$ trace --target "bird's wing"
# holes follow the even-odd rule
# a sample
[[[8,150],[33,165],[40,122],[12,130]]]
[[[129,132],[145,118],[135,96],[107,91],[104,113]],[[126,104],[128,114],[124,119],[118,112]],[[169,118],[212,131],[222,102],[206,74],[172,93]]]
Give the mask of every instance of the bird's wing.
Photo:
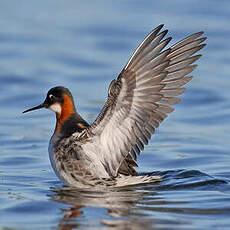
[[[164,25],[160,25],[151,32],[138,47],[116,80],[112,81],[109,87],[108,94],[108,98],[101,112],[90,128],[91,136],[91,144],[96,146],[100,160],[111,176],[116,176],[120,168],[123,167],[124,171],[129,168],[136,166],[136,159],[140,152],[148,142],[158,125],[168,116],[166,115],[174,110],[171,106],[181,101],[176,97],[184,92],[186,88],[181,88],[183,85],[190,81],[192,77],[187,75],[195,69],[197,65],[191,65],[202,55],[193,55],[206,45],[201,43],[207,38],[199,38],[204,32],[198,32],[187,37],[169,48],[164,50],[165,46],[170,42],[171,38],[163,39],[167,33],[167,30],[160,32]]]

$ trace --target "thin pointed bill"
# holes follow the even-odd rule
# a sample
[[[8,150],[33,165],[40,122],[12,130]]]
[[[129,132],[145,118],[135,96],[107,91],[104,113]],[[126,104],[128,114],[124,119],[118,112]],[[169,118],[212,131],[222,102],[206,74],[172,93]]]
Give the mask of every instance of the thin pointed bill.
[[[21,113],[26,113],[31,111],[39,109],[44,108],[46,107],[44,103],[43,103],[39,105],[24,111]]]

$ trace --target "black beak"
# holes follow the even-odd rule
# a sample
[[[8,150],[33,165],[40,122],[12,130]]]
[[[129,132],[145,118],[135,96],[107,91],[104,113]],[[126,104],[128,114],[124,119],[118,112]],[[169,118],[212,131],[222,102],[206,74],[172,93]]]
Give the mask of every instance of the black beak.
[[[39,105],[24,111],[22,112],[25,113],[35,110],[43,108],[44,108],[48,107],[44,104],[46,103],[43,103]]]

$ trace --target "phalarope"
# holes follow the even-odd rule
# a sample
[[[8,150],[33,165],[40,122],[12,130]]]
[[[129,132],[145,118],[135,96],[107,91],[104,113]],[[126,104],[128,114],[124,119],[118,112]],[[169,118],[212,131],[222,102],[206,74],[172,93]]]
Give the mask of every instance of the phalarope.
[[[71,92],[66,88],[61,86],[55,87],[49,90],[44,102],[38,106],[34,107],[23,112],[23,113],[42,108],[47,108],[53,110],[56,114],[56,127],[49,145],[49,154],[52,166],[57,175],[63,183],[71,186],[78,187],[94,185],[108,185],[119,186],[131,184],[136,184],[161,180],[156,176],[140,176],[134,169],[137,165],[136,161],[137,157],[147,144],[155,130],[168,114],[174,110],[171,106],[181,101],[177,96],[184,92],[185,88],[180,87],[190,81],[192,77],[187,75],[195,69],[197,65],[191,65],[202,55],[193,55],[205,46],[204,42],[206,37],[199,38],[204,32],[194,33],[167,49],[164,49],[171,39],[170,37],[163,40],[168,31],[160,31],[164,25],[160,25],[151,32],[148,35],[137,48],[119,75],[117,79],[111,82],[108,91],[108,98],[102,110],[91,126],[80,116],[76,110]]]

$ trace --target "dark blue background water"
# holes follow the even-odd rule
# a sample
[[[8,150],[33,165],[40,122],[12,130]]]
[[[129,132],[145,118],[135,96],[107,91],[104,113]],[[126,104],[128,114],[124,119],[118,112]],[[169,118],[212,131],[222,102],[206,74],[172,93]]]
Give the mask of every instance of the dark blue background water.
[[[230,101],[230,46],[229,37],[230,1],[178,1],[123,1],[53,1],[49,0],[31,1],[20,1],[0,1],[0,8],[0,170],[0,229],[149,229],[230,229],[230,151],[229,117]],[[149,172],[156,171],[165,176],[162,183],[147,186],[100,192],[96,191],[79,191],[64,189],[52,171],[48,157],[47,146],[55,124],[55,115],[46,110],[23,115],[22,110],[41,103],[48,89],[57,85],[63,85],[70,88],[76,100],[78,111],[89,123],[94,120],[105,100],[109,82],[117,76],[136,47],[148,32],[161,23],[165,24],[175,42],[191,33],[203,30],[208,37],[207,46],[202,52],[203,56],[198,62],[199,66],[193,73],[194,77],[176,110],[161,126],[139,159],[139,172]]]

